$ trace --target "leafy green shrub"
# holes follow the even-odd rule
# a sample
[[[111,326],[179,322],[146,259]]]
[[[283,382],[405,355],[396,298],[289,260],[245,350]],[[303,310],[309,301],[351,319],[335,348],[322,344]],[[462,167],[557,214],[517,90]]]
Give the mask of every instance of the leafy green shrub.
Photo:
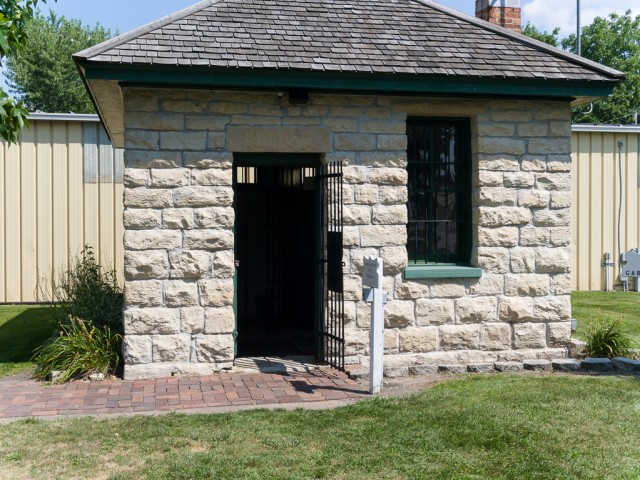
[[[97,262],[91,247],[86,245],[80,256],[74,258],[66,271],[57,273],[53,271],[49,279],[40,284],[39,293],[48,305],[51,317],[58,325],[59,333],[36,350],[32,359],[36,364],[35,377],[43,380],[51,377],[54,371],[62,372],[52,380],[60,383],[98,373],[108,374],[115,373],[121,363],[123,293],[117,281],[115,271],[104,269]]]
[[[40,287],[39,293],[50,307],[53,319],[60,325],[64,325],[69,317],[84,319],[99,327],[105,326],[119,333],[123,333],[122,322],[123,296],[122,290],[117,280],[115,271],[103,269],[97,262],[91,247],[85,246],[80,256],[74,258],[68,270],[58,274],[54,271],[48,281],[43,282]]]
[[[585,351],[586,355],[590,357],[606,357],[611,358],[621,356],[629,356],[633,345],[624,327],[624,322],[620,319],[605,321],[598,321],[590,325],[585,335],[586,344]]]
[[[34,353],[33,360],[37,365],[34,375],[37,379],[46,380],[50,378],[56,383],[63,383],[72,379],[85,377],[94,373],[113,374],[118,367],[123,337],[106,326],[97,327],[86,321],[69,317],[66,325],[62,325],[59,335],[51,338],[43,345],[37,348]],[[52,375],[55,370],[61,372],[53,378]]]

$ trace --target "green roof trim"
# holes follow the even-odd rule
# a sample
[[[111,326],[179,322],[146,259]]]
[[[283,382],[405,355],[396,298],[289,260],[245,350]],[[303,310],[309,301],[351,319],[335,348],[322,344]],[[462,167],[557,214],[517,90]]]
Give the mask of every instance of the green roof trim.
[[[256,89],[285,89],[297,88],[320,91],[359,92],[373,92],[397,94],[444,94],[555,98],[604,97],[611,93],[617,82],[574,81],[541,79],[542,80],[484,78],[443,76],[425,76],[401,74],[373,74],[259,69],[220,69],[150,65],[136,66],[80,62],[87,80],[112,80],[123,84],[166,87],[171,86],[199,88]]]

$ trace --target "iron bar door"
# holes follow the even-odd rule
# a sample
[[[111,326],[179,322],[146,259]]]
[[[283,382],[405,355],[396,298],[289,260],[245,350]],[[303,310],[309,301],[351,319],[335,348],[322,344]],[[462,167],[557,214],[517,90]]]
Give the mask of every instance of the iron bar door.
[[[318,187],[320,210],[320,262],[321,266],[320,285],[320,294],[321,304],[317,350],[319,358],[334,368],[344,370],[345,343],[344,338],[343,248],[343,211],[342,162],[338,161],[321,165],[318,172]]]

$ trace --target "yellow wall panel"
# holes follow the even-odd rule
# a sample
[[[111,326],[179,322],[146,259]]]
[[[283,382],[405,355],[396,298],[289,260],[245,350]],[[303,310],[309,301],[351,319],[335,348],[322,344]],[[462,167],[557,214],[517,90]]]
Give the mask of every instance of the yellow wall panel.
[[[14,252],[5,255],[5,290],[7,298],[21,298],[22,289],[20,256],[21,248],[21,179],[20,156],[21,146],[15,144],[8,148],[5,166],[5,173],[6,177],[5,188],[6,193],[5,200],[5,247],[8,252]]]
[[[621,287],[618,271],[619,267],[619,253],[640,247],[640,221],[638,217],[640,206],[640,151],[640,128],[635,131],[616,131],[614,127],[590,131],[574,131],[572,140],[573,150],[572,155],[573,197],[572,218],[573,250],[572,287],[577,290],[601,290],[605,288],[603,262],[605,253],[611,253],[614,267],[609,271],[617,289]],[[622,205],[620,228],[620,247],[618,247],[618,211]],[[635,287],[632,281],[629,287]],[[619,179],[622,172],[622,183]]]
[[[23,131],[18,144],[9,148],[4,141],[0,147],[0,303],[37,302],[36,288],[42,276],[50,276],[52,269],[66,268],[71,257],[79,255],[85,244],[92,246],[104,266],[117,267],[118,278],[122,279],[123,260],[122,193],[122,175],[115,175],[114,159],[119,157],[121,170],[122,152],[115,153],[98,122],[36,120],[30,120],[31,128]],[[102,177],[97,176],[101,154],[104,158]]]
[[[53,178],[51,138],[51,122],[42,122],[42,124],[37,126],[36,133],[37,161],[37,209],[38,213],[37,218],[38,230],[37,234],[38,250],[38,275],[43,276],[48,274],[53,266],[53,187],[52,182]]]
[[[21,205],[20,209],[21,219],[21,249],[20,253],[21,269],[21,296],[26,301],[35,301],[36,296],[37,274],[37,190],[35,133],[35,129],[26,131],[22,134],[21,143],[21,156],[20,160],[21,176]]]
[[[84,219],[85,215],[84,204],[83,163],[82,124],[76,123],[69,123],[68,132],[68,144],[69,146],[68,157],[69,164],[68,169],[68,191],[69,213],[69,228],[68,226],[69,238],[68,240],[70,255],[76,255],[80,252],[79,248],[84,244]]]
[[[123,219],[124,207],[123,203],[124,193],[124,185],[121,183],[114,183],[114,208],[115,212],[114,217],[114,253],[112,266],[116,271],[118,275],[118,279],[121,284],[124,280],[123,276],[124,268],[124,232]]]
[[[8,146],[4,141],[0,146],[0,302],[5,302],[6,296],[6,267],[5,263],[6,251],[6,241],[5,243],[6,233],[5,227],[6,219],[5,215],[6,195],[6,190],[5,161],[7,154]]]
[[[66,124],[56,122],[52,124],[52,139],[53,159],[52,164],[53,170],[52,183],[53,187],[52,191],[53,195],[53,238],[52,265],[56,270],[65,271],[68,267],[69,248],[68,235],[69,204],[68,195],[68,144]]]

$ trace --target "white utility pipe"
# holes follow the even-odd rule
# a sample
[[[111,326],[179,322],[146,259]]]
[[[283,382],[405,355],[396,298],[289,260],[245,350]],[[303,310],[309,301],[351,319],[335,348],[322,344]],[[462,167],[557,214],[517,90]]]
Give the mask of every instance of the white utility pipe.
[[[605,276],[605,286],[604,291],[611,291],[611,267],[613,266],[613,262],[611,260],[611,253],[608,252],[604,254],[604,260],[603,264]]]

